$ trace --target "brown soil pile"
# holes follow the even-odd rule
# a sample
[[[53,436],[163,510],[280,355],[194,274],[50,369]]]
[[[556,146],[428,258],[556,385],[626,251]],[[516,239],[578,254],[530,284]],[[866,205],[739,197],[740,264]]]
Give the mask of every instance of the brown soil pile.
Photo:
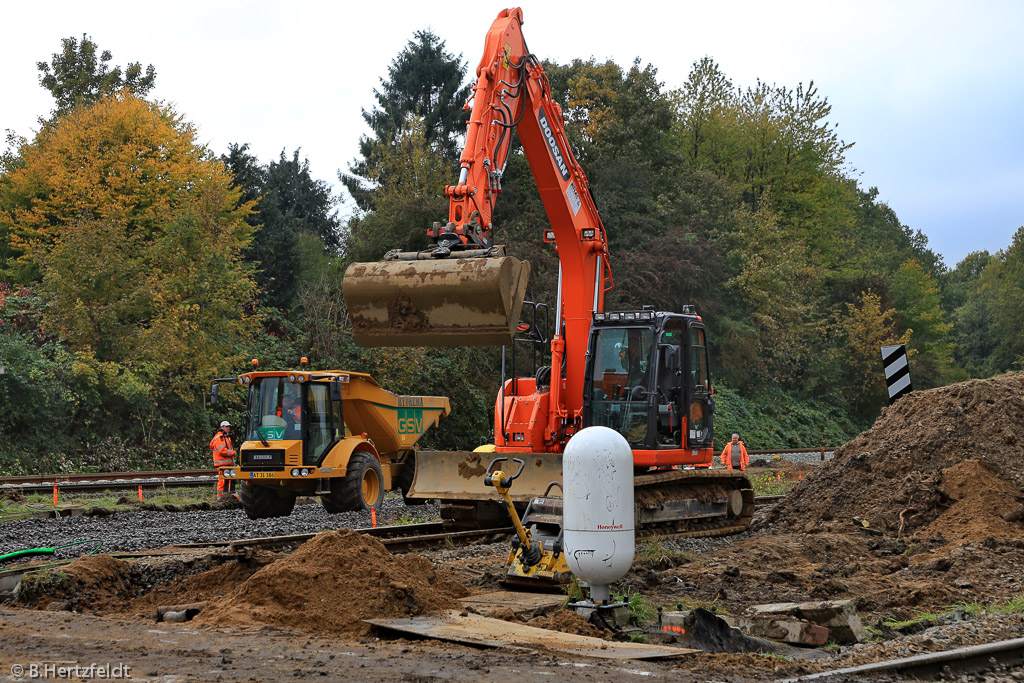
[[[210,603],[195,621],[208,624],[266,624],[312,631],[366,633],[370,629],[361,619],[417,615],[458,608],[456,598],[465,596],[468,591],[460,584],[438,573],[427,558],[415,555],[395,557],[377,540],[349,530],[319,534],[299,547],[295,552],[261,569],[227,595]]]
[[[157,606],[181,605],[207,601],[224,596],[246,580],[261,567],[270,562],[271,558],[254,558],[247,563],[235,561],[229,561],[197,574],[193,574],[176,578],[164,584],[158,585],[144,595],[133,600],[128,608],[129,612],[151,615]]]
[[[132,593],[131,567],[128,563],[105,554],[86,556],[56,570],[30,574],[23,578],[19,594],[20,600],[27,605],[42,609],[55,602],[64,604],[63,608],[94,612],[108,611],[127,604]]]
[[[837,530],[864,519],[871,527],[901,538],[938,536],[950,541],[983,538],[1019,538],[1023,530],[1018,522],[1006,522],[1021,505],[1024,470],[1020,446],[1024,429],[1024,373],[1012,373],[985,380],[976,380],[909,394],[884,410],[873,426],[838,450],[834,458],[803,479],[786,499],[767,515],[763,523],[809,532],[824,524]]]

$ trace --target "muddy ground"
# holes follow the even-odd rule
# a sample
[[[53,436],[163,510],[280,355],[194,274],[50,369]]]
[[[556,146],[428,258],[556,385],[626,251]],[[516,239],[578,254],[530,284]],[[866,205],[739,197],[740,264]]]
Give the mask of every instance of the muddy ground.
[[[124,562],[105,556],[88,558],[26,585],[19,600],[0,606],[0,671],[35,662],[126,663],[139,680],[277,680],[285,677],[368,680],[550,680],[558,678],[762,681],[1024,636],[1024,493],[1024,469],[1016,450],[1024,424],[1024,375],[1019,373],[909,395],[882,413],[875,426],[840,449],[834,459],[817,466],[768,463],[751,474],[771,471],[798,481],[789,495],[773,507],[759,509],[750,533],[728,539],[657,540],[640,543],[634,568],[616,588],[650,608],[645,638],[671,646],[676,637],[657,633],[654,609],[702,607],[733,616],[765,602],[851,599],[868,630],[870,642],[776,655],[692,654],[666,660],[612,662],[515,649],[479,649],[434,641],[406,639],[372,629],[360,620],[366,616],[413,616],[450,607],[460,596],[496,590],[507,550],[503,545],[457,548],[393,558],[371,539],[344,532],[325,533],[289,555],[260,554],[246,562],[222,563],[212,552]],[[199,601],[209,605],[196,621],[183,624],[155,623],[155,606]],[[540,617],[524,614],[519,620],[571,632],[585,632],[585,625],[558,612]],[[975,675],[965,680],[1024,680],[1024,672],[1011,670]],[[991,437],[980,450],[965,433]]]

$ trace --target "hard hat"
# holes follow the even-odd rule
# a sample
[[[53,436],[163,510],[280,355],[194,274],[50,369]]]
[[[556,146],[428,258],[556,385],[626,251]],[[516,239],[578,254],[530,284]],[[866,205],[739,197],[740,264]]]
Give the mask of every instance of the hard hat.
[[[226,421],[222,421],[219,426],[222,427],[229,427],[231,426],[230,422]]]

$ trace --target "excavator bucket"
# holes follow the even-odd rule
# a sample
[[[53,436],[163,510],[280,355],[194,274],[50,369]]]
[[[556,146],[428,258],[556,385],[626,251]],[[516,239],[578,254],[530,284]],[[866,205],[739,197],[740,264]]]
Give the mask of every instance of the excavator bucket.
[[[522,458],[525,462],[522,474],[517,478],[509,492],[514,502],[528,502],[534,497],[544,495],[550,483],[562,481],[562,455],[558,453],[507,453],[456,451],[435,451],[421,450],[416,453],[415,478],[407,496],[411,498],[437,498],[443,500],[478,501],[497,500],[495,489],[483,485],[488,464],[496,457],[505,456],[511,460],[496,467],[511,476],[518,468],[518,464],[512,462],[511,458]]]
[[[509,256],[485,258],[443,258],[428,260],[399,260],[351,264],[346,271],[343,284],[345,298],[353,328],[354,342],[360,346],[455,346],[506,345],[511,343],[518,323],[530,270],[530,264]]]

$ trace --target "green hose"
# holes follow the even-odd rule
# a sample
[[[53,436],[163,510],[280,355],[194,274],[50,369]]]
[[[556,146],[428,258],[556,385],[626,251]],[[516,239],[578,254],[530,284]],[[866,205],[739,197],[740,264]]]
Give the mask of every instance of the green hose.
[[[55,549],[53,548],[38,548],[34,549],[28,549],[20,550],[5,554],[0,555],[0,563],[10,561],[19,558],[40,555],[54,555]]]
[[[87,555],[95,554],[102,545],[102,541],[95,539],[87,539],[89,540],[77,541],[57,546],[53,548],[43,548],[25,549],[11,552],[6,554],[0,555],[0,563],[8,562],[15,559],[34,556],[45,555],[54,555],[56,550],[72,546],[95,542],[95,546]]]

